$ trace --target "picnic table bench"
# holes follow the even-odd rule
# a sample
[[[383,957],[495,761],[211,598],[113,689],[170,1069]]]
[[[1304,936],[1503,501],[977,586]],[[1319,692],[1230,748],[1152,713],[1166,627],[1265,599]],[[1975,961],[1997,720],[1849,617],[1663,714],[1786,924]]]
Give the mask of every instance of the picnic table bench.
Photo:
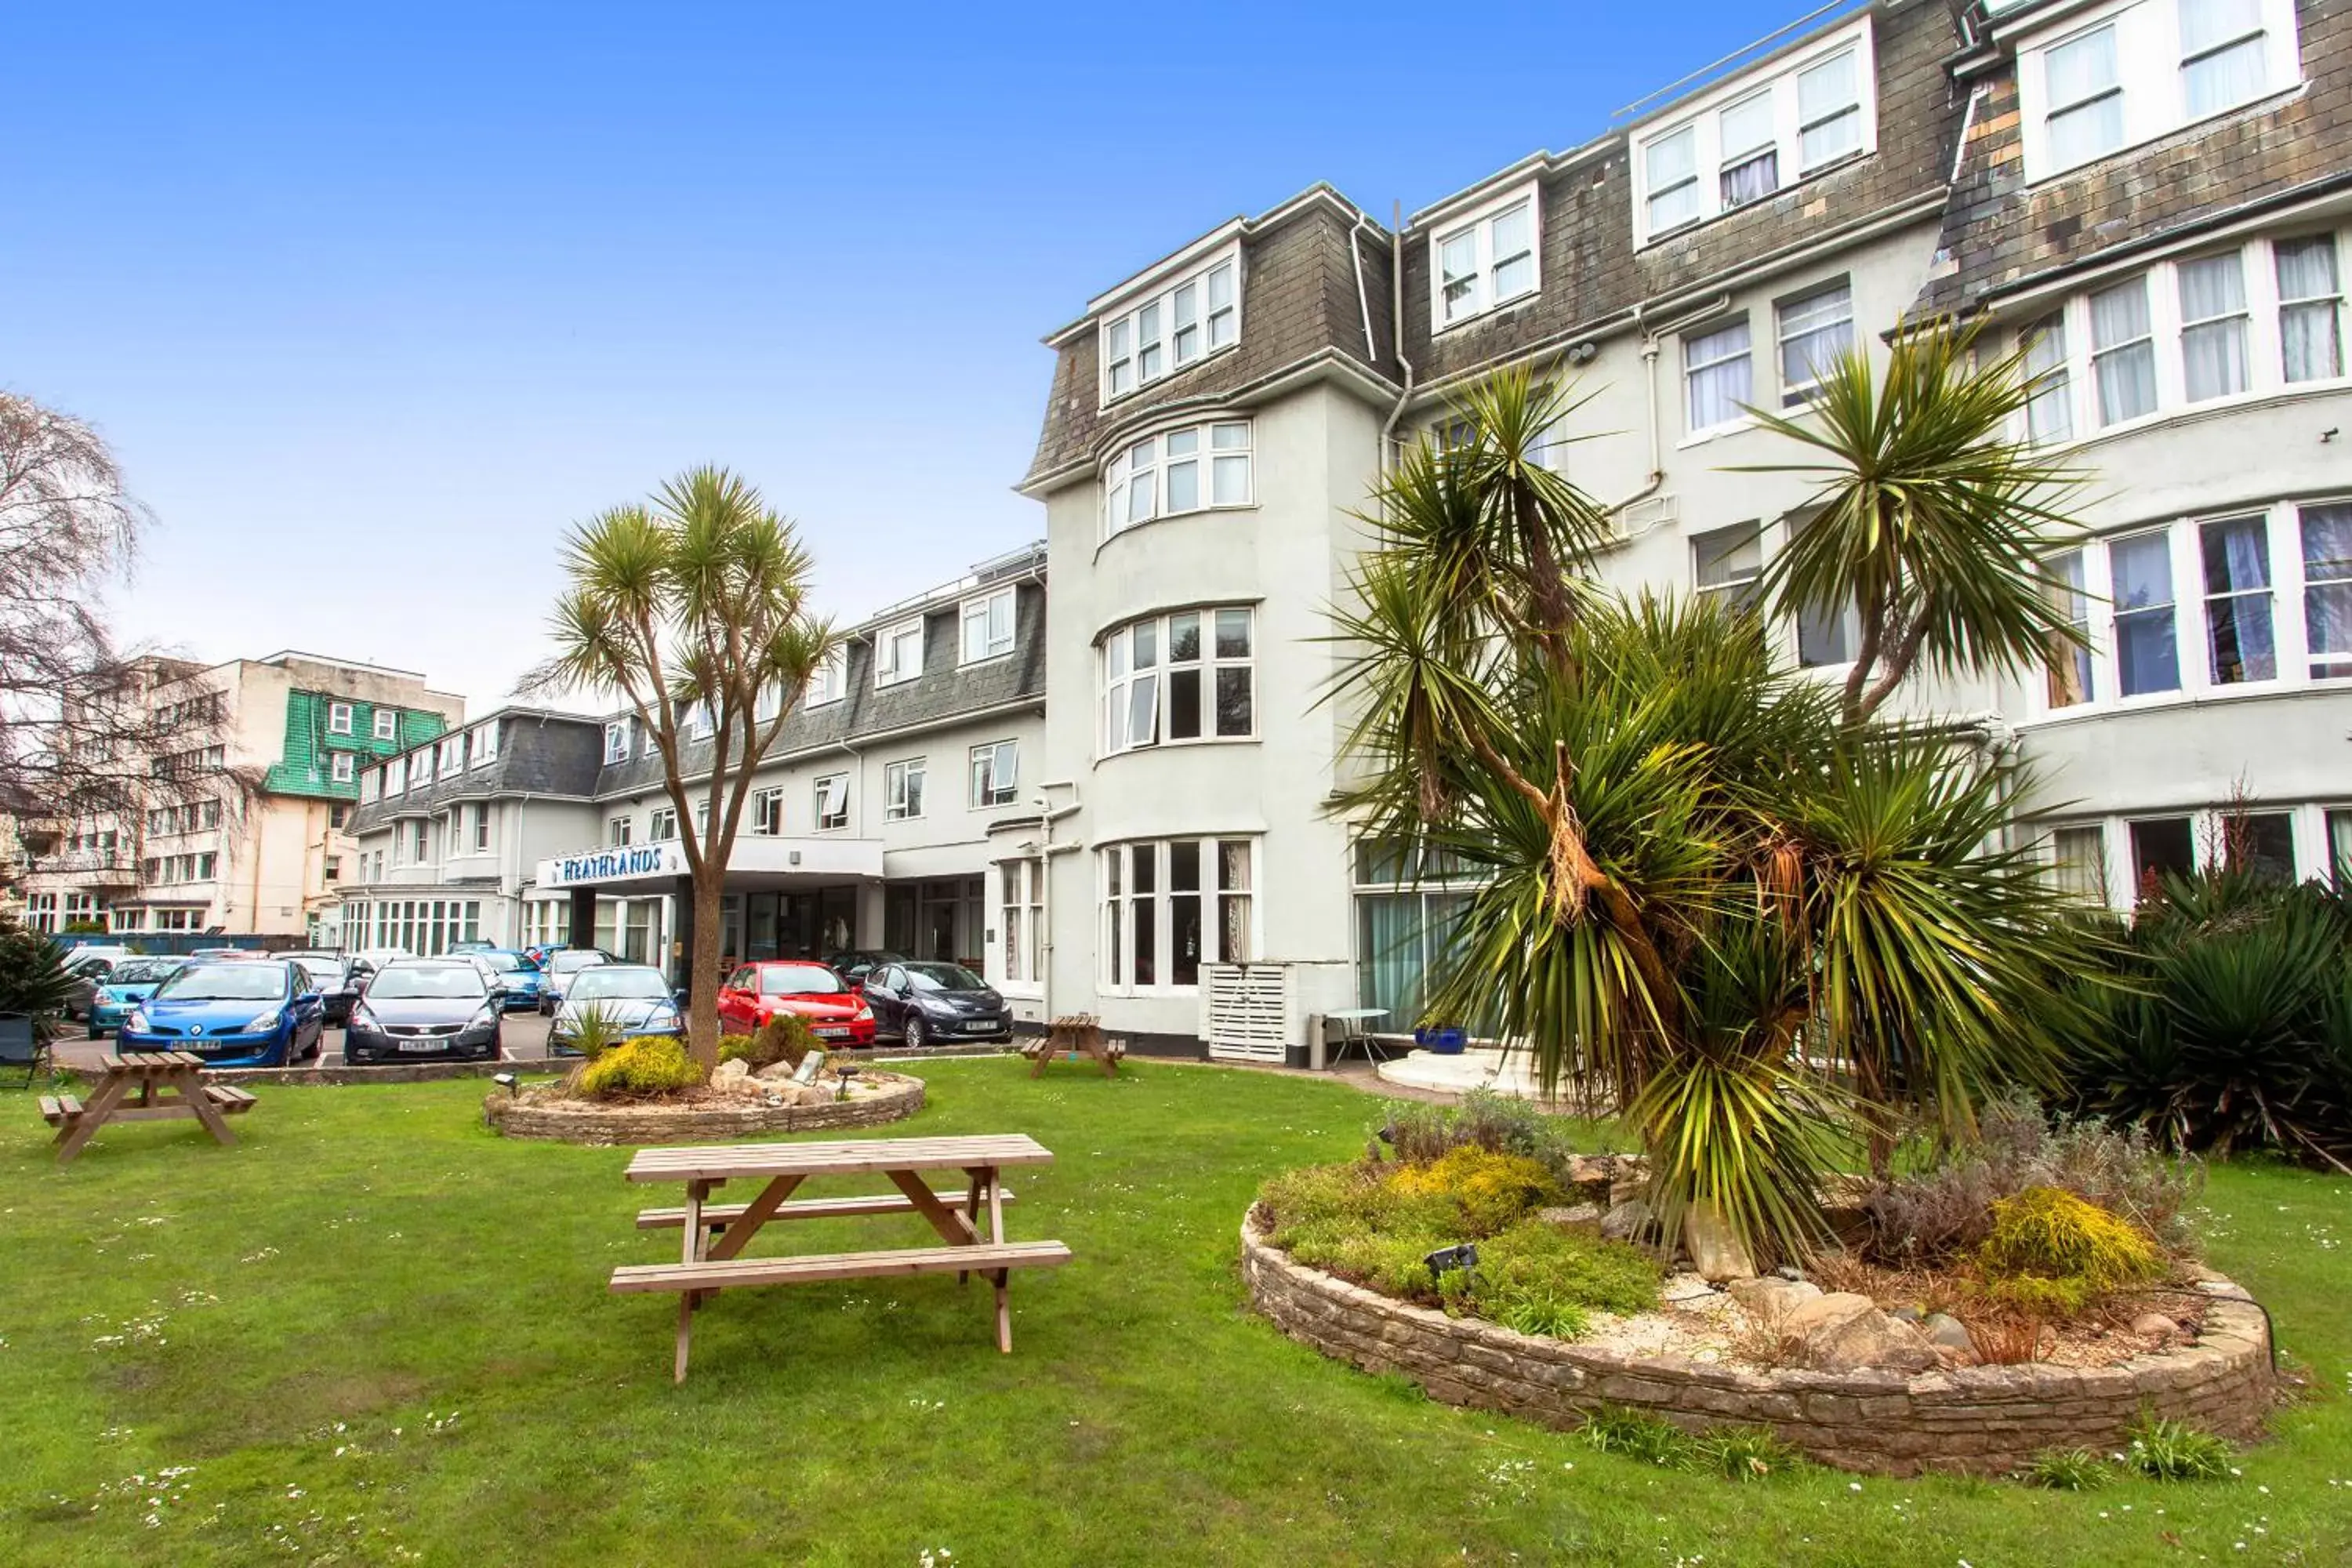
[[[248,1090],[203,1081],[204,1059],[185,1051],[110,1053],[100,1058],[100,1083],[86,1103],[71,1094],[39,1097],[39,1108],[46,1122],[58,1129],[58,1163],[70,1163],[99,1129],[110,1121],[196,1119],[224,1146],[236,1142],[224,1118],[249,1111],[257,1100]]]
[[[1047,1035],[1022,1047],[1023,1054],[1033,1061],[1032,1078],[1040,1077],[1045,1065],[1058,1056],[1088,1057],[1099,1062],[1106,1077],[1116,1076],[1118,1065],[1126,1053],[1125,1042],[1105,1038],[1097,1016],[1082,1014],[1053,1019]]]
[[[1007,1242],[1002,1215],[1012,1197],[999,1178],[1006,1166],[1050,1164],[1054,1155],[1024,1134],[645,1149],[634,1155],[625,1173],[631,1182],[683,1182],[686,1204],[644,1210],[636,1216],[638,1229],[680,1228],[683,1234],[679,1263],[618,1266],[609,1283],[613,1293],[679,1292],[673,1380],[682,1382],[688,1369],[692,1314],[709,1295],[724,1288],[937,1273],[985,1274],[994,1285],[998,1349],[1011,1352],[1008,1278],[1013,1268],[1058,1266],[1070,1260],[1070,1250],[1060,1241]],[[940,1247],[756,1258],[740,1256],[762,1226],[774,1220],[921,1214],[946,1244]],[[887,1177],[897,1194],[793,1200],[792,1194],[812,1176],[877,1175]],[[710,1205],[709,1194],[732,1179],[764,1183],[747,1204]],[[925,1172],[959,1171],[967,1180],[962,1191],[935,1191],[924,1178]]]

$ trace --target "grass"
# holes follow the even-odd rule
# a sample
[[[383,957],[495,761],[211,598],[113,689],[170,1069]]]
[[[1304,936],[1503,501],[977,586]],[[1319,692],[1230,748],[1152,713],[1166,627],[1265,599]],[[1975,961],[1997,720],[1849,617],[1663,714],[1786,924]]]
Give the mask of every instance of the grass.
[[[0,1089],[0,1560],[10,1563],[637,1563],[914,1564],[945,1547],[955,1568],[1073,1563],[1496,1563],[1988,1564],[2219,1561],[2316,1564],[2352,1561],[2352,1184],[2261,1164],[2219,1169],[2210,1188],[2214,1258],[2274,1310],[2286,1350],[2309,1363],[2319,1394],[2279,1418],[2279,1440],[2237,1457],[2243,1477],[2184,1487],[2123,1472],[2093,1495],[1987,1481],[1858,1479],[1806,1466],[1748,1487],[1599,1451],[1575,1436],[1429,1403],[1402,1381],[1364,1376],[1284,1339],[1245,1310],[1235,1262],[1241,1213],[1268,1173],[1360,1152],[1377,1106],[1343,1085],[1131,1060],[1116,1081],[992,1060],[930,1064],[931,1106],[905,1132],[1029,1131],[1058,1153],[1055,1166],[1014,1180],[1013,1236],[1066,1239],[1078,1261],[1014,1284],[1014,1355],[992,1351],[984,1293],[938,1279],[725,1293],[703,1312],[688,1384],[669,1384],[670,1302],[605,1292],[613,1263],[659,1258],[674,1241],[631,1229],[640,1203],[677,1200],[620,1181],[625,1152],[500,1141],[479,1125],[480,1083],[264,1089],[229,1151],[179,1123],[108,1129],[73,1167],[55,1169],[29,1096]],[[805,1247],[916,1242],[918,1225],[806,1225]]]

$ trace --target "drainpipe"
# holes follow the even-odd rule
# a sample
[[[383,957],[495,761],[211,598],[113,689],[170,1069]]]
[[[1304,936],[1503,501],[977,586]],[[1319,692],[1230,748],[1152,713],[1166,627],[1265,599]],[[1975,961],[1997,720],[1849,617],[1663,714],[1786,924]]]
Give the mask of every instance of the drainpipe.
[[[1376,363],[1377,351],[1373,337],[1367,287],[1359,241],[1362,227],[1369,221],[1369,215],[1360,211],[1358,218],[1349,234],[1351,262],[1359,296],[1360,309],[1366,342],[1366,361],[1368,364]]]
[[[1414,393],[1415,368],[1403,353],[1404,331],[1403,274],[1401,202],[1394,204],[1391,240],[1392,321],[1393,351],[1402,372],[1402,390],[1397,401],[1382,427],[1379,457],[1383,471],[1393,467],[1393,435]]]
[[[1633,492],[1603,509],[1607,513],[1615,514],[1658,491],[1664,483],[1662,423],[1658,409],[1657,370],[1661,338],[1667,332],[1727,310],[1730,303],[1729,293],[1725,291],[1696,309],[1686,310],[1664,322],[1653,323],[1646,317],[1647,301],[1637,302],[1633,310],[1633,324],[1643,340],[1642,353],[1645,377],[1645,405],[1649,439],[1649,471],[1645,482]]]

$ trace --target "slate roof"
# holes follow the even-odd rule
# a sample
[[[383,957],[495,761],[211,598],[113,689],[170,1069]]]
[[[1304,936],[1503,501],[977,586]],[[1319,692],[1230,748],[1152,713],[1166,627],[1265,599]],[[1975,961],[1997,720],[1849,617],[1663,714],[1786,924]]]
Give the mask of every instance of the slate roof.
[[[346,831],[359,836],[380,828],[400,817],[437,813],[457,801],[525,795],[586,799],[593,790],[601,765],[604,725],[601,721],[537,710],[508,709],[478,722],[499,725],[499,753],[492,762],[393,796],[362,804],[353,813]]]

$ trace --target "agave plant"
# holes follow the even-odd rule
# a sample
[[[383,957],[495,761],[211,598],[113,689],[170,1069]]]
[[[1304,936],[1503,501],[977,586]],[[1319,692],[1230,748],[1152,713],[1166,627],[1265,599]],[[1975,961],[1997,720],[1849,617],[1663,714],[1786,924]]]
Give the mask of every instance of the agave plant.
[[[1756,619],[1710,602],[1612,599],[1588,581],[1602,530],[1595,505],[1535,460],[1574,397],[1510,379],[1464,400],[1453,439],[1408,452],[1366,516],[1381,532],[1335,616],[1343,655],[1331,693],[1351,716],[1349,747],[1362,780],[1339,802],[1364,836],[1475,874],[1423,1006],[1428,1018],[1481,1018],[1529,1056],[1541,1083],[1622,1110],[1650,1148],[1654,1202],[1668,1221],[1704,1206],[1764,1253],[1801,1252],[1820,1231],[1815,1189],[1851,1140],[1884,1160],[1896,1116],[1925,1113],[1964,1134],[1979,1098],[2016,1079],[2047,1081],[2059,1051],[2045,998],[2076,942],[2024,853],[1992,848],[2025,781],[1953,746],[1885,730],[1776,659]]]

